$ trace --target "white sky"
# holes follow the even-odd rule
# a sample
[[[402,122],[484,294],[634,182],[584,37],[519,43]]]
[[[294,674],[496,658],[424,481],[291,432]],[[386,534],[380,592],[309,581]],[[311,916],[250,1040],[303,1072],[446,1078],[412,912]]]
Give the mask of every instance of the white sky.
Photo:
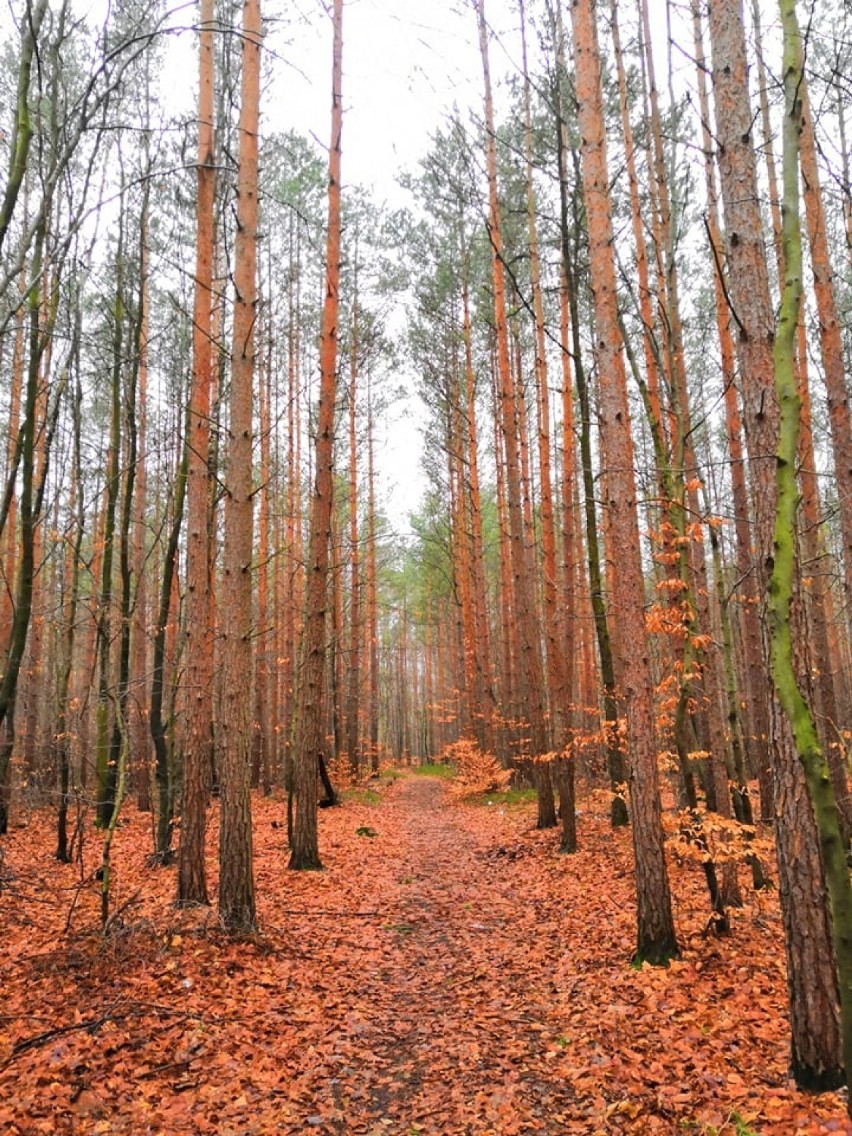
[[[482,78],[476,16],[470,0],[345,0],[343,36],[343,183],[371,189],[375,198],[397,207],[410,201],[397,182],[401,170],[414,170],[429,148],[429,136],[443,123],[454,104],[479,111],[482,103]],[[273,6],[267,6],[273,29],[267,39],[272,77],[264,108],[267,121],[312,135],[325,148],[330,130],[331,72],[331,20],[320,0],[300,0],[286,8],[285,22],[275,28]],[[405,529],[407,514],[417,507],[425,484],[420,469],[422,453],[420,425],[422,410],[413,393],[413,376],[395,375],[393,380],[412,389],[410,399],[392,409],[378,457],[382,504],[395,526]],[[486,0],[487,18],[499,36],[492,48],[495,83],[509,64],[500,43],[513,47],[518,41],[518,20],[514,0]],[[391,322],[402,330],[401,312]]]
[[[344,7],[343,92],[345,113],[343,149],[344,181],[375,187],[378,196],[402,201],[393,184],[400,169],[414,166],[427,149],[429,135],[440,125],[455,101],[463,108],[481,105],[482,88],[475,15],[470,0],[346,0]],[[330,108],[331,25],[320,0],[299,0],[295,7],[302,17],[268,38],[276,58],[274,86],[266,108],[267,115],[280,115],[283,124],[314,133],[323,145],[327,144]],[[489,0],[487,11],[489,21],[502,38],[518,24],[511,0]],[[495,47],[495,72],[502,70],[499,47]]]
[[[403,169],[414,170],[429,148],[429,136],[445,121],[454,104],[479,116],[482,112],[483,84],[476,14],[471,0],[345,0],[343,22],[343,182],[371,188],[376,199],[396,206],[410,203],[396,179]],[[323,147],[328,146],[331,92],[331,19],[322,0],[267,0],[266,11],[272,29],[267,40],[271,78],[264,114],[280,128],[291,127],[314,136]],[[385,423],[388,440],[379,459],[383,503],[395,524],[404,528],[407,514],[417,507],[422,491],[420,421],[422,410],[412,391],[406,408],[397,407],[395,421]],[[499,119],[501,78],[520,71],[521,49],[518,0],[485,0],[487,21],[491,29],[490,63]],[[663,76],[666,36],[664,0],[651,0],[651,17]],[[527,1],[529,67],[535,73],[536,33],[528,23],[538,15],[542,5]],[[623,23],[636,19],[632,6],[624,4]],[[404,322],[399,311],[391,322],[402,330]],[[285,14],[280,24],[275,20],[278,10]],[[394,377],[413,386],[412,378]],[[566,31],[571,20],[565,12]]]

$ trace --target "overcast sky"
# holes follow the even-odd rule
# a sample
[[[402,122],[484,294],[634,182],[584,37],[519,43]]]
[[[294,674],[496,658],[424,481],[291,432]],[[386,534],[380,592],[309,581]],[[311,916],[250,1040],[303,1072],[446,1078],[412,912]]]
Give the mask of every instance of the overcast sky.
[[[475,13],[469,0],[346,0],[344,11],[344,180],[375,187],[380,195],[396,196],[394,183],[400,168],[413,168],[428,146],[428,136],[438,127],[455,101],[463,108],[481,104],[482,80],[478,51]],[[331,27],[320,0],[299,0],[287,6],[287,24],[268,38],[276,55],[274,88],[266,107],[267,116],[281,115],[282,123],[316,134],[323,146],[328,144],[330,105]],[[486,14],[500,38],[495,45],[494,71],[499,74],[507,64],[498,44],[517,34],[517,16],[509,0],[490,0]]]
[[[429,148],[429,137],[444,121],[454,105],[481,113],[482,75],[475,13],[470,0],[345,0],[343,36],[343,181],[371,188],[375,197],[397,207],[411,202],[396,180],[404,169],[414,170]],[[274,74],[264,106],[267,123],[281,129],[293,128],[314,136],[323,148],[329,144],[331,87],[331,21],[321,0],[297,0],[286,5],[286,19],[268,35],[269,69]],[[394,381],[412,388],[410,400],[393,408],[379,459],[383,504],[395,525],[405,530],[407,514],[418,506],[422,491],[420,428],[423,412],[413,391],[414,375],[394,375]],[[516,0],[486,0],[487,17],[496,34],[492,46],[494,84],[514,65],[507,52],[520,53]],[[398,310],[392,322],[402,330],[404,317]]]

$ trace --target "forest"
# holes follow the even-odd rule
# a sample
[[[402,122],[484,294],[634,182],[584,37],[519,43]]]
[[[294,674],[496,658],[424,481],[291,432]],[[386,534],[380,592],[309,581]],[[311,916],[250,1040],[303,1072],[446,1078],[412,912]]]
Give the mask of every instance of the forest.
[[[448,102],[415,167],[397,170],[394,197],[347,179],[347,25],[357,3],[204,0],[170,9],[164,0],[14,0],[0,23],[0,417],[4,427],[0,544],[0,1130],[11,1133],[471,1135],[657,1133],[740,1136],[852,1132],[852,796],[852,190],[847,119],[852,101],[852,9],[818,0],[438,0],[468,31],[475,103]],[[312,42],[326,53],[327,135],[297,130],[276,85]],[[417,508],[399,517],[389,487],[402,449],[421,450]]]

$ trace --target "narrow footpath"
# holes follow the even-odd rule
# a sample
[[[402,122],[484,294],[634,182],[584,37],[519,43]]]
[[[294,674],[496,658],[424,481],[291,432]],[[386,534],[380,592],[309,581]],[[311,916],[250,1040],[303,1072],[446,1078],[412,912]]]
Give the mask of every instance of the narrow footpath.
[[[98,840],[87,835],[82,863],[60,867],[51,855],[53,818],[47,810],[10,834],[0,875],[0,991],[0,1132],[5,1136],[698,1136],[817,1136],[851,1132],[842,1093],[810,1096],[797,1092],[788,1075],[789,1043],[783,950],[776,895],[748,894],[726,940],[707,935],[707,901],[699,866],[672,851],[670,862],[682,957],[666,969],[630,967],[635,931],[631,836],[608,828],[606,798],[582,797],[579,853],[560,857],[556,833],[535,831],[532,805],[456,803],[442,781],[412,773],[355,791],[320,816],[321,873],[287,871],[286,803],[278,797],[253,799],[259,933],[238,940],[220,932],[215,909],[175,910],[175,869],[149,867],[150,817],[127,806],[115,838],[115,904],[122,916],[106,939],[99,933]],[[207,855],[210,893],[216,895],[217,809],[210,808]]]
[[[333,1042],[345,1049],[351,1060],[343,1065],[339,1103],[348,1118],[341,1131],[367,1117],[391,1132],[563,1132],[572,1100],[571,1089],[559,1075],[559,1017],[553,1012],[556,989],[553,970],[542,955],[542,945],[559,937],[553,919],[558,913],[525,916],[523,859],[516,850],[493,844],[493,833],[470,824],[467,811],[445,807],[438,781],[414,777],[403,782],[382,812],[399,835],[399,848],[382,867],[380,902],[385,933],[359,970],[362,985],[357,1016],[336,1024]],[[351,1058],[360,1062],[360,1076]]]

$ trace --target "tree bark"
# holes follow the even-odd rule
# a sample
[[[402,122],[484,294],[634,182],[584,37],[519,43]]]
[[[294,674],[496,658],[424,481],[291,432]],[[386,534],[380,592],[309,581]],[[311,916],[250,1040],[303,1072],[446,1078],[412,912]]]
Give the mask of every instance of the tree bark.
[[[521,456],[519,444],[518,403],[510,360],[503,257],[503,246],[498,196],[495,133],[484,0],[475,0],[485,92],[486,160],[489,194],[488,232],[492,250],[492,274],[499,391],[500,421],[505,452],[506,491],[512,566],[512,593],[520,640],[521,701],[526,717],[526,738],[522,747],[523,753],[535,762],[548,752],[540,630],[535,609],[529,549],[525,538],[521,491]],[[550,774],[545,764],[535,774],[538,796],[538,827],[552,827],[557,823]]]
[[[711,0],[709,20],[717,119],[715,135],[724,208],[732,315],[737,325],[746,439],[751,475],[758,595],[766,596],[774,555],[776,501],[775,468],[779,437],[779,411],[773,355],[775,326],[763,240],[752,135],[753,119],[748,96],[746,53],[741,0]],[[826,904],[826,893],[813,813],[790,727],[773,697],[771,701],[770,756],[775,793],[776,843],[791,1006],[793,1072],[799,1085],[830,1087],[842,1080],[836,968]],[[767,632],[761,636],[761,658],[768,673],[773,665]]]
[[[644,621],[644,589],[641,561],[633,454],[625,369],[618,318],[612,227],[601,82],[601,68],[593,0],[573,0],[572,15],[584,195],[588,221],[590,266],[596,325],[596,349],[601,376],[600,404],[603,457],[607,473],[605,491],[612,539],[620,554],[613,564],[614,601],[618,616],[630,765],[629,786],[631,797],[638,911],[636,958],[659,964],[678,954],[665,859],[657,769],[652,677]]]
[[[253,604],[252,599],[253,510],[252,442],[253,391],[256,351],[255,335],[257,298],[258,138],[260,80],[261,15],[260,0],[245,0],[242,21],[242,66],[234,282],[235,295],[231,362],[230,435],[225,513],[224,572],[221,589],[223,701],[220,782],[219,917],[226,930],[241,933],[253,931],[256,925],[250,791],[251,757]]]
[[[212,324],[215,175],[214,108],[215,67],[214,58],[214,0],[202,0],[199,29],[198,147],[196,171],[196,257],[193,314],[192,367],[188,431],[186,587],[186,659],[184,682],[186,702],[177,901],[180,906],[208,903],[205,856],[206,809],[209,789],[212,736],[212,699],[213,677],[209,595],[211,478],[209,469],[211,392],[213,360]]]
[[[331,138],[329,160],[326,282],[320,345],[320,396],[315,451],[315,484],[311,515],[307,607],[298,690],[293,794],[295,813],[289,866],[294,869],[318,869],[322,867],[318,844],[317,817],[317,781],[319,764],[324,752],[325,691],[328,585],[333,499],[333,443],[337,361],[341,231],[342,35],[343,0],[334,0]]]

